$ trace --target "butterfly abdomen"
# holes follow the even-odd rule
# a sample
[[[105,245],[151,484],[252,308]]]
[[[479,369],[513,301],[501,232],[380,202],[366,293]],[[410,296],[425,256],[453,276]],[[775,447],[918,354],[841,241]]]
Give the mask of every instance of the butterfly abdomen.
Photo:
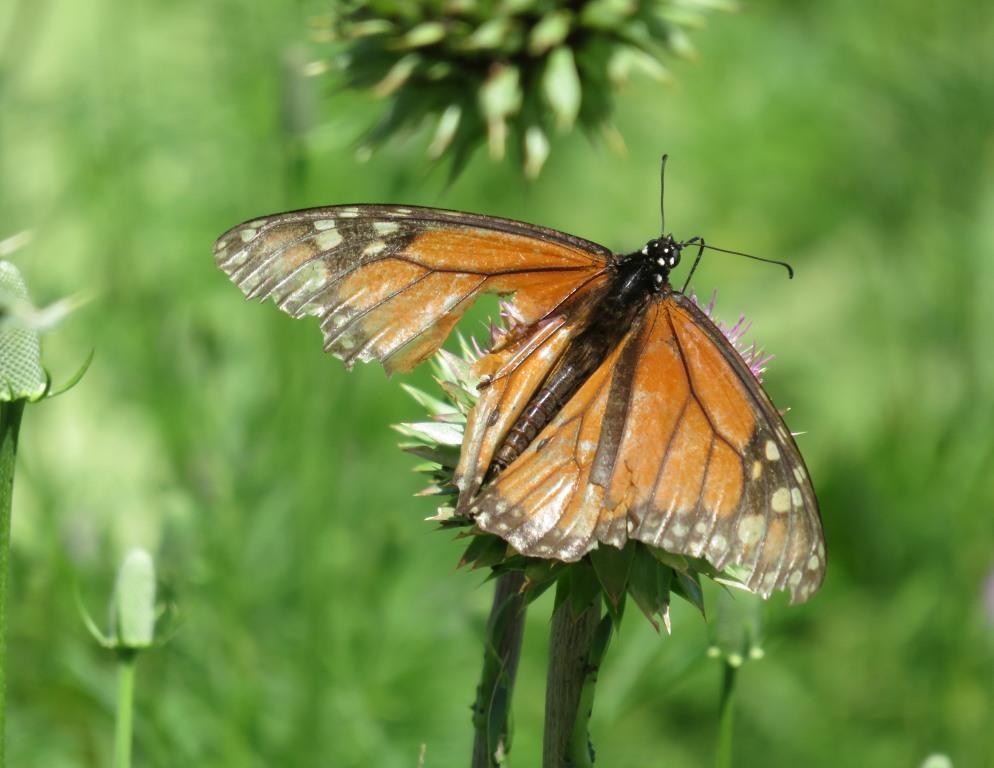
[[[489,468],[488,479],[492,478],[518,458],[606,358],[629,329],[646,304],[651,285],[639,264],[630,263],[621,267],[616,274],[613,284],[592,314],[590,324],[567,349],[562,360],[551,372],[524,409],[501,443]]]

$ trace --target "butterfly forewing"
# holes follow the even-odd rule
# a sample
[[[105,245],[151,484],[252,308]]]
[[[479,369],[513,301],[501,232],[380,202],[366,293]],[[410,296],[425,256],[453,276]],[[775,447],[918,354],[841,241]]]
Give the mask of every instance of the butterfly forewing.
[[[575,561],[601,543],[621,547],[630,538],[679,554],[703,557],[720,569],[733,564],[744,568],[749,587],[766,596],[775,589],[789,589],[794,601],[807,599],[822,581],[825,561],[821,525],[814,494],[794,442],[779,416],[731,344],[699,309],[678,293],[653,303],[603,364],[525,452],[475,502],[477,525],[504,536],[523,554]]]
[[[304,210],[251,220],[222,235],[215,245],[215,260],[249,298],[272,298],[282,310],[293,316],[315,315],[320,319],[326,349],[347,362],[380,360],[388,371],[408,371],[436,351],[469,306],[481,293],[514,294],[515,310],[525,324],[539,321],[570,297],[580,286],[604,270],[610,253],[599,245],[558,232],[513,221],[441,210],[392,206],[339,206]]]

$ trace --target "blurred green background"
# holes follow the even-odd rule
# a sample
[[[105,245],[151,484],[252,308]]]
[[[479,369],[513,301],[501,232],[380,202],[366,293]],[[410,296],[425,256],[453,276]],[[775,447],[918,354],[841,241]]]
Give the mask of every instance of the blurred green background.
[[[491,165],[480,152],[454,186],[424,160],[425,137],[394,145],[360,165],[352,144],[379,105],[294,74],[308,57],[304,3],[11,0],[0,7],[0,236],[31,229],[34,241],[14,255],[39,303],[84,290],[98,298],[46,339],[46,362],[60,381],[95,347],[95,364],[76,391],[26,411],[14,510],[8,729],[10,766],[106,766],[110,758],[114,681],[112,661],[87,636],[72,604],[74,579],[91,607],[103,606],[122,550],[137,543],[151,548],[183,619],[176,639],[138,666],[137,766],[414,766],[423,742],[428,766],[465,765],[471,748],[470,712],[490,591],[479,574],[453,570],[461,547],[422,521],[432,510],[387,424],[419,417],[419,408],[372,365],[348,373],[322,351],[315,322],[294,322],[268,306],[247,305],[211,261],[211,242],[226,227],[262,212],[327,203],[408,202],[519,217],[629,250],[657,233],[657,156],[669,151],[668,221],[674,233],[793,262],[797,279],[745,260],[712,253],[694,279],[701,294],[719,285],[718,314],[754,318],[754,336],[777,355],[766,380],[777,404],[786,405],[819,492],[829,545],[829,580],[812,603],[790,609],[782,598],[767,607],[766,659],[746,666],[740,678],[736,766],[917,766],[928,753],[943,752],[958,766],[994,765],[994,608],[984,594],[994,566],[994,10],[988,2],[749,2],[742,13],[716,15],[696,37],[701,59],[675,65],[676,86],[636,85],[619,95],[617,123],[629,146],[621,157],[576,135],[558,141],[540,180],[527,186],[513,167]],[[721,671],[704,656],[709,631],[686,605],[678,605],[672,637],[659,637],[633,610],[602,671],[591,728],[601,764],[699,766],[712,761]],[[538,764],[550,595],[531,609],[516,696],[515,766]]]

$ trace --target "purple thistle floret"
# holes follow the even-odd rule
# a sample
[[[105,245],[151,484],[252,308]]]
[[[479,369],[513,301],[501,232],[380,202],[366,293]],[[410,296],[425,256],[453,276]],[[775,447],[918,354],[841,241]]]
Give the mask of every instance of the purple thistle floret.
[[[764,354],[764,349],[757,346],[755,341],[748,345],[741,340],[751,329],[752,323],[746,319],[745,314],[740,314],[738,321],[730,327],[715,317],[715,306],[717,290],[715,289],[706,305],[702,305],[695,293],[691,292],[691,299],[719,329],[740,355],[757,380],[762,382],[762,376],[767,369],[768,363],[774,359],[774,354]]]

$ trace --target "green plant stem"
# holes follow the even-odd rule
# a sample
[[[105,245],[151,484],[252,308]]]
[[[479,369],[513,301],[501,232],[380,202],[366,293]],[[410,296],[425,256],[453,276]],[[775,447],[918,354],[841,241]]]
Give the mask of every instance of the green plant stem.
[[[719,715],[719,729],[715,768],[731,768],[733,748],[734,712],[734,693],[737,671],[737,667],[723,660],[723,673]]]
[[[543,755],[543,768],[588,768],[594,764],[588,729],[599,667],[611,636],[613,626],[609,614],[601,618],[601,599],[599,594],[580,614],[576,614],[569,600],[564,601],[553,613],[550,642]]]
[[[25,401],[19,398],[13,401],[0,403],[0,768],[5,765],[6,662],[6,645],[7,587],[9,566],[12,497],[18,437]]]
[[[524,584],[524,574],[519,571],[509,571],[498,577],[485,640],[483,668],[473,711],[473,718],[475,734],[471,768],[491,768],[500,765],[501,756],[506,755],[510,748],[509,711],[524,631],[525,603],[521,590]]]
[[[130,768],[131,762],[134,685],[135,676],[136,658],[135,652],[121,651],[118,657],[118,684],[114,747],[114,768]]]

